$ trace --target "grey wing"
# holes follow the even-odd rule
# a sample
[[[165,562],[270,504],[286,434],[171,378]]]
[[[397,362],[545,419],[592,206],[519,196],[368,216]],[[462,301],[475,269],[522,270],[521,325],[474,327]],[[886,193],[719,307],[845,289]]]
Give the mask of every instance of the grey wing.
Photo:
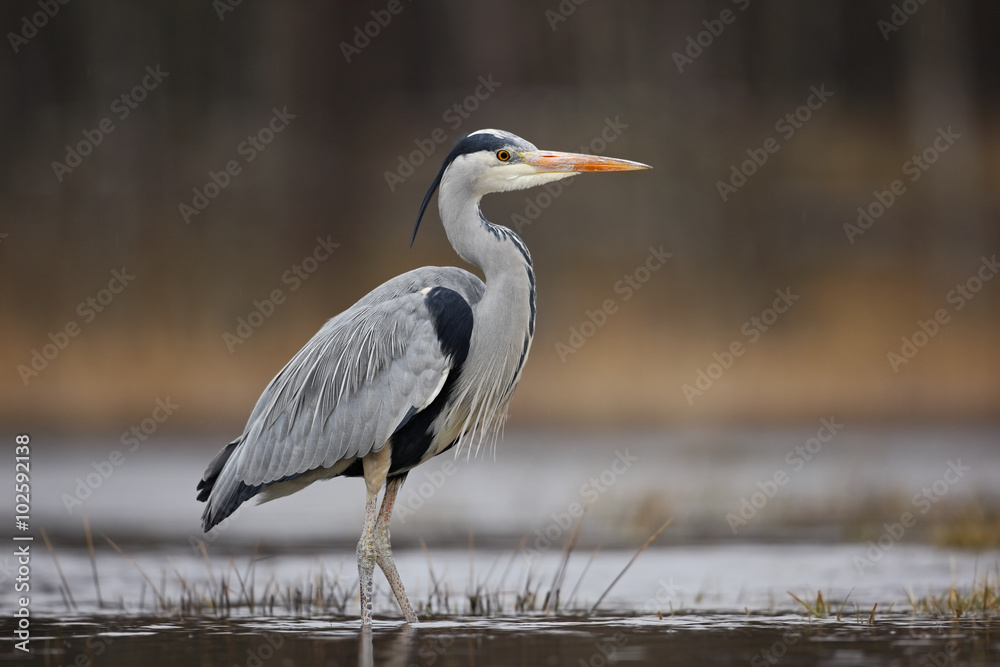
[[[465,270],[454,267],[443,267],[429,266],[413,270],[391,279],[363,297],[357,302],[357,306],[375,303],[404,294],[418,292],[426,287],[442,286],[450,288],[464,297],[468,303],[475,304],[480,301],[485,290],[485,284],[475,275]]]
[[[214,473],[204,517],[207,529],[232,512],[238,505],[269,484],[320,468],[336,468],[383,447],[391,435],[414,414],[428,405],[441,389],[453,362],[441,349],[422,289],[439,285],[455,290],[471,304],[478,302],[484,288],[478,278],[460,269],[427,267],[397,277],[374,290],[349,309],[328,321],[267,386],[250,416],[243,438],[224,450],[206,473],[206,481]]]

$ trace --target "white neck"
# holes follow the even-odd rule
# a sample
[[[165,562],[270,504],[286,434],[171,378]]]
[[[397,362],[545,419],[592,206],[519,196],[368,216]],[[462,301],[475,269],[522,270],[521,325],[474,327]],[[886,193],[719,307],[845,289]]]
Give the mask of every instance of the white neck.
[[[479,303],[473,304],[474,328],[461,385],[462,402],[467,406],[472,423],[480,424],[480,435],[494,435],[504,419],[508,402],[519,379],[534,334],[535,298],[535,280],[532,262],[524,242],[511,230],[488,222],[481,215],[478,194],[462,190],[463,179],[445,179],[440,184],[439,208],[448,239],[462,258],[482,269],[485,275],[486,291]]]

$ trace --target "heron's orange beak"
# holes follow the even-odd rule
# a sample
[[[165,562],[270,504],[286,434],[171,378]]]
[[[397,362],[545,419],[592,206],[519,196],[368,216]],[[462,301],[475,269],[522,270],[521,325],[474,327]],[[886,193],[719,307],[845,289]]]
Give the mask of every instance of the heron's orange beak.
[[[528,151],[520,154],[524,163],[534,167],[541,172],[606,172],[651,169],[649,165],[625,160],[592,155],[547,151]]]

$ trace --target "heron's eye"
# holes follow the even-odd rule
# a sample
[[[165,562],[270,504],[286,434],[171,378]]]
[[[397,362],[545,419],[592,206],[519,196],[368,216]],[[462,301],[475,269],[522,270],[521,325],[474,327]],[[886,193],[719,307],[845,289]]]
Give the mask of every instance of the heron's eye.
[[[499,150],[496,155],[499,160],[505,162],[510,160],[511,156],[510,151],[504,150]]]

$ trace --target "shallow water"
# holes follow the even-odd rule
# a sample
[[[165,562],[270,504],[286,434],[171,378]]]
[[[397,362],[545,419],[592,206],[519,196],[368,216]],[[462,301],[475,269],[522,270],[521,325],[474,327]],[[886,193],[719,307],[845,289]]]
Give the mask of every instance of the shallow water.
[[[410,665],[585,665],[600,667],[610,664],[661,665],[965,665],[996,664],[1000,657],[1000,640],[994,630],[973,622],[916,620],[905,617],[887,617],[870,626],[850,621],[805,622],[798,616],[751,617],[723,614],[701,614],[692,616],[626,618],[610,616],[582,620],[574,618],[464,618],[423,622],[412,628],[395,623],[377,622],[369,636],[359,631],[356,621],[257,618],[226,621],[191,620],[187,621],[134,618],[117,620],[86,618],[37,621],[31,657],[22,664],[55,665],[245,665],[249,667],[277,666]]]
[[[950,614],[913,613],[908,600],[1000,577],[1000,551],[934,547],[925,542],[929,525],[947,523],[945,506],[990,502],[1000,496],[1000,435],[995,430],[879,431],[847,427],[796,471],[787,456],[816,433],[814,427],[767,431],[697,431],[667,434],[510,434],[495,461],[456,462],[443,456],[414,472],[404,487],[392,527],[397,564],[422,623],[407,629],[381,575],[376,576],[376,622],[370,638],[359,632],[355,549],[363,508],[363,485],[356,480],[334,480],[264,506],[248,506],[207,537],[197,528],[201,507],[194,499],[194,485],[219,442],[154,441],[125,456],[99,483],[77,492],[120,444],[91,441],[85,449],[37,437],[32,462],[31,654],[25,656],[6,642],[0,650],[0,664],[79,665],[244,665],[251,667],[310,665],[510,665],[713,664],[932,665],[1000,664],[996,616],[956,619]],[[542,613],[573,528],[573,503],[593,501],[559,587],[559,609]],[[725,518],[780,470],[789,476],[735,535]],[[593,608],[644,540],[669,515],[675,521]],[[811,618],[789,592],[811,602],[819,594],[842,615]],[[886,538],[884,525],[898,522],[901,508],[918,515],[917,524]],[[16,568],[10,552],[0,557],[0,590],[9,590]],[[0,594],[5,638],[10,637],[16,598]],[[943,490],[924,514],[912,498],[937,483]],[[96,550],[93,561],[84,545],[83,516],[90,518]],[[870,526],[851,536],[843,517],[868,517]],[[969,469],[951,482],[942,481],[950,461]],[[40,536],[42,527],[51,538],[62,575]]]
[[[212,556],[210,565],[190,552],[158,549],[130,553],[133,563],[106,546],[98,546],[96,559],[103,606],[99,604],[87,550],[67,547],[56,554],[73,596],[73,610],[58,589],[54,560],[45,552],[34,561],[30,661],[8,652],[6,660],[43,665],[245,665],[249,667],[309,665],[503,665],[714,664],[931,665],[1000,664],[1000,625],[996,618],[958,619],[913,612],[906,597],[943,593],[952,584],[964,585],[990,570],[995,581],[1000,552],[969,552],[899,544],[871,568],[859,573],[853,561],[858,545],[792,545],[724,544],[651,548],[641,555],[593,614],[588,611],[634,553],[619,549],[572,555],[561,594],[573,613],[539,611],[562,557],[555,549],[529,559],[514,550],[400,550],[396,560],[422,621],[411,629],[403,625],[383,579],[377,576],[376,619],[370,641],[360,631],[353,554],[278,553],[248,557]],[[233,605],[225,616],[181,607],[187,589],[210,598],[226,580]],[[819,591],[834,609],[843,608],[839,622],[831,612],[817,621],[787,594],[788,590],[811,602]],[[290,588],[312,599],[322,578],[325,594],[341,600],[343,608],[295,603]],[[470,592],[494,600],[490,616],[470,615]],[[515,600],[528,589],[540,593],[534,612],[515,612]],[[253,611],[241,603],[246,588],[257,605]],[[12,601],[2,600],[4,617],[10,618]],[[868,617],[875,602],[879,603],[871,625]]]

